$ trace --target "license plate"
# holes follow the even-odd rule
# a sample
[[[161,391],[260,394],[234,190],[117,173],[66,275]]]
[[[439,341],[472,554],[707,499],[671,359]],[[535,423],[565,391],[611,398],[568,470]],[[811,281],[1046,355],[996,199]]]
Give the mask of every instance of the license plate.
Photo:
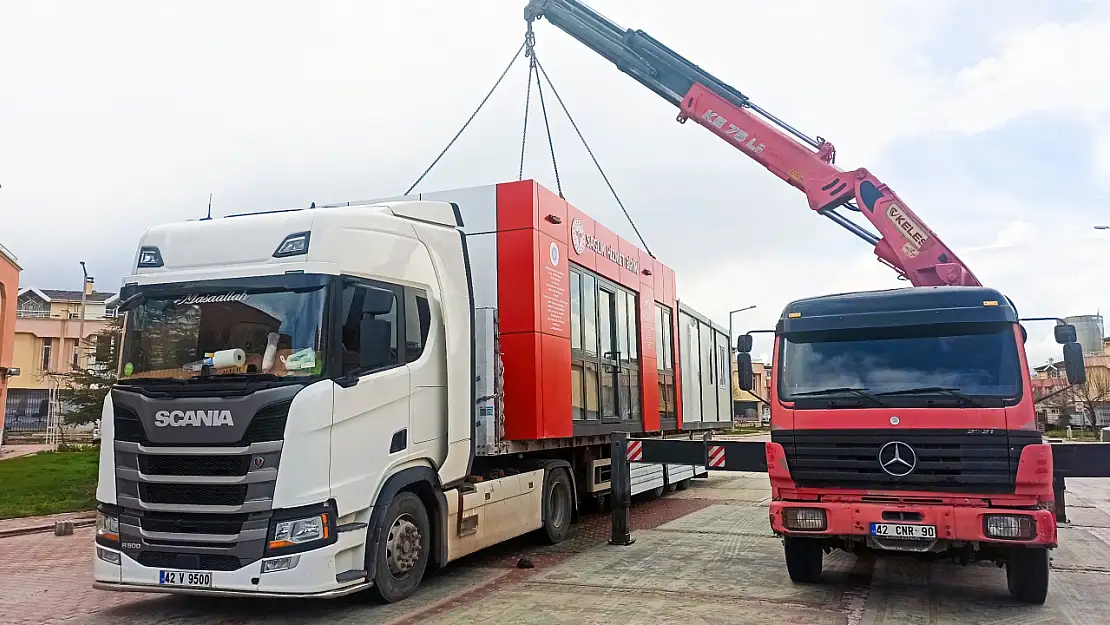
[[[936,538],[936,530],[935,525],[903,524],[872,523],[870,526],[870,532],[872,536],[887,538],[920,539],[932,539]]]
[[[212,572],[161,570],[159,577],[159,585],[191,587],[210,587],[212,584]]]

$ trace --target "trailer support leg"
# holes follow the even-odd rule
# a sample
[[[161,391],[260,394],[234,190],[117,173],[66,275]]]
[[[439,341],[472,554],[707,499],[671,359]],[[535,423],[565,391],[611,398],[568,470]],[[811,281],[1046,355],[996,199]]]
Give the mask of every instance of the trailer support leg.
[[[1066,488],[1064,476],[1059,475],[1055,475],[1053,479],[1054,502],[1056,519],[1057,523],[1067,523],[1065,495]]]
[[[610,484],[611,506],[611,535],[609,545],[625,546],[630,545],[636,540],[630,536],[630,517],[631,495],[630,467],[627,457],[627,445],[629,437],[627,433],[619,432],[613,434],[612,443]]]

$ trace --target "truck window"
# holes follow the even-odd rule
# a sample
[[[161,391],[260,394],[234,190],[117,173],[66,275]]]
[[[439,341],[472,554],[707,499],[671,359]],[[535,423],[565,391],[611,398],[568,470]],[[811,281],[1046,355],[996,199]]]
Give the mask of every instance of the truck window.
[[[791,401],[795,393],[812,393],[834,388],[859,388],[875,393],[899,392],[917,388],[937,387],[957,391],[970,396],[1008,398],[1020,396],[1022,385],[1015,334],[1011,324],[959,324],[953,325],[824,332],[819,334],[786,336],[780,366],[780,393],[783,399]]]
[[[419,359],[425,348],[430,328],[430,308],[427,294],[424,290],[410,287],[406,287],[405,291],[406,303],[405,309],[406,333],[406,362],[411,363]]]
[[[326,342],[323,332],[328,277],[302,274],[232,279],[192,284],[154,285],[142,287],[144,301],[128,312],[121,350],[122,379],[134,384],[139,380],[157,380],[229,375],[250,376],[255,374],[285,378],[309,377],[321,374],[327,357]]]
[[[396,292],[388,291],[392,301],[387,313],[374,309],[378,307],[377,297],[366,286],[380,293],[383,289],[377,284],[344,286],[342,307],[340,312],[341,352],[341,374],[345,375],[356,372],[381,370],[400,364],[397,342],[398,311]],[[368,354],[362,355],[363,350],[369,350]],[[364,336],[364,332],[373,333]]]

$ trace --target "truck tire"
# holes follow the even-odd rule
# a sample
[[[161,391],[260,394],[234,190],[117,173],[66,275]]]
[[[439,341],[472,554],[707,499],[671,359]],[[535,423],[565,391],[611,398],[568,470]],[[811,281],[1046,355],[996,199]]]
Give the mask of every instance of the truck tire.
[[[374,570],[368,572],[373,583],[371,593],[374,599],[380,602],[389,603],[400,601],[412,595],[421,582],[429,560],[431,541],[430,525],[426,509],[419,497],[410,492],[400,492],[390,504],[380,530],[381,534],[378,539]]]
[[[1048,550],[1044,548],[1029,548],[1012,550],[1006,566],[1007,583],[1011,596],[1019,602],[1038,605],[1044,603],[1047,596],[1049,581],[1050,560]]]
[[[789,576],[793,582],[810,584],[818,582],[821,576],[823,560],[823,550],[820,544],[803,538],[784,537],[784,552]]]
[[[691,478],[687,478],[677,482],[676,487],[677,491],[684,491],[688,489],[691,482]]]
[[[562,467],[546,471],[543,488],[543,511],[544,537],[549,544],[557,544],[565,540],[570,530],[573,513],[573,499],[574,495],[570,479],[566,471]]]

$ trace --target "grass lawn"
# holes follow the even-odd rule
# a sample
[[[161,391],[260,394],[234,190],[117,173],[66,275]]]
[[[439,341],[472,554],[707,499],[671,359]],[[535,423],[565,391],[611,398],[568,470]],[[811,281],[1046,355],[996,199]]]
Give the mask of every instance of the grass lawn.
[[[98,449],[91,448],[74,451],[46,452],[0,461],[0,519],[90,510],[95,508],[95,493],[98,471]]]
[[[1098,435],[1094,432],[1077,428],[1073,428],[1072,435],[1072,441],[1079,441],[1097,442],[1099,439]],[[1046,430],[1044,434],[1045,438],[1059,438],[1067,440],[1067,435],[1066,430]]]

